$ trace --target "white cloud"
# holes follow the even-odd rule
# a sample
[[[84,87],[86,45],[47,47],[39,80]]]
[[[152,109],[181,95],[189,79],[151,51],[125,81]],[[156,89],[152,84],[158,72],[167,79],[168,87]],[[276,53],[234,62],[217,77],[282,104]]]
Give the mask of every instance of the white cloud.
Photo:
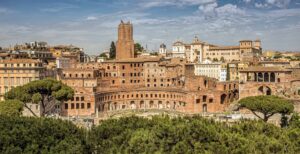
[[[253,0],[242,0],[246,3],[249,3]]]
[[[292,0],[266,0],[266,3],[270,4],[274,6],[276,6],[280,8],[287,8],[291,1]]]
[[[168,6],[186,6],[199,5],[203,4],[212,3],[216,2],[216,0],[155,0],[147,1],[149,0],[145,0],[141,2],[140,1],[140,6],[144,7],[145,8],[159,7]]]
[[[266,3],[264,4],[262,3],[255,3],[255,7],[258,8],[268,8],[270,6]]]
[[[226,15],[231,14],[237,14],[241,15],[245,13],[244,11],[237,7],[237,5],[229,4],[227,4],[221,7],[218,7],[216,10],[217,13],[220,14],[228,14]]]
[[[205,16],[207,16],[211,17],[216,15],[215,9],[219,6],[218,5],[215,1],[214,3],[210,3],[202,5],[201,4],[198,8],[200,12],[204,13]]]
[[[97,20],[98,18],[94,16],[89,16],[85,19],[89,21]]]
[[[243,15],[246,13],[236,5],[230,4],[228,4],[218,7],[218,5],[215,1],[214,3],[204,4],[206,5],[200,5],[198,8],[198,12],[202,13],[207,17],[215,17],[233,15]]]

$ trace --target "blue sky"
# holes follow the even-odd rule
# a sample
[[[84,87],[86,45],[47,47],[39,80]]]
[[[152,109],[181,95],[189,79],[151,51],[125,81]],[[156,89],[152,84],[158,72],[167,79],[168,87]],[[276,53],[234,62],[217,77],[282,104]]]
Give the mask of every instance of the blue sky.
[[[214,44],[221,45],[237,45],[239,40],[246,39],[261,39],[262,43],[263,49],[300,51],[300,0],[187,0],[56,0],[0,0],[0,46],[6,47],[10,45],[38,40],[47,42],[52,45],[63,44],[72,44],[84,48],[88,54],[98,54],[104,50],[109,48],[110,42],[117,40],[117,27],[121,19],[125,21],[130,20],[134,25],[134,36],[135,42],[139,42],[150,50],[157,50],[161,43],[165,43],[170,50],[172,43],[178,40],[190,43],[196,34],[203,41]]]

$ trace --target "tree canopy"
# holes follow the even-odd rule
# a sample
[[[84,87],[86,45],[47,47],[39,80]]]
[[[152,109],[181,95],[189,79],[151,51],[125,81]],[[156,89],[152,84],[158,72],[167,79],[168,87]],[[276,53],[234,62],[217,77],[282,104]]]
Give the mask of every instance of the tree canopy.
[[[55,119],[45,118],[35,118],[7,116],[0,115],[0,153],[71,153],[78,154],[87,153],[91,153],[87,145],[85,138],[85,131],[76,127],[75,125],[70,122]]]
[[[101,53],[99,56],[104,58],[108,58],[106,54],[105,53]]]
[[[139,43],[135,43],[134,46],[134,55],[137,56],[139,52],[140,53],[144,51],[144,47]]]
[[[89,142],[91,143],[90,147],[97,153],[183,153],[221,153],[225,154],[246,153],[300,153],[299,142],[299,138],[294,138],[300,135],[300,130],[283,129],[261,121],[243,121],[229,126],[225,123],[221,123],[199,117],[170,118],[158,116],[150,119],[145,118],[131,117],[116,119],[112,119],[105,121],[100,125],[93,128],[89,133]]]
[[[31,111],[29,107],[28,108],[27,103],[41,103],[42,112],[42,116],[46,115],[47,114],[52,111],[55,105],[60,102],[66,101],[72,98],[74,94],[74,92],[72,88],[64,84],[60,81],[59,81],[52,79],[45,79],[41,80],[36,80],[22,86],[19,86],[10,90],[10,91],[5,94],[5,99],[13,99],[18,100],[24,103],[24,106],[30,110]],[[33,111],[32,114],[34,114]]]
[[[91,130],[84,130],[77,127],[70,122],[56,119],[44,118],[33,118],[6,116],[0,115],[0,153],[89,153],[176,153],[180,154],[199,153],[216,153],[229,154],[252,153],[300,153],[300,136],[299,117],[294,117],[292,125],[284,129],[261,121],[253,121],[245,120],[235,123],[229,124],[218,122],[200,117],[185,117],[171,118],[167,116],[155,116],[151,118],[131,117],[124,117],[117,119],[111,119],[103,121],[98,126],[94,126]]]
[[[283,115],[292,113],[294,109],[294,108],[293,104],[289,101],[283,98],[277,96],[269,95],[263,95],[259,96],[252,96],[244,98],[239,101],[241,107],[247,108],[248,109],[255,115],[259,118],[265,121],[269,121],[267,120],[273,115],[277,113],[283,114]],[[258,112],[260,113],[264,116],[262,117],[256,113]]]
[[[0,115],[15,116],[20,116],[22,113],[23,107],[23,103],[17,100],[4,100],[6,101],[1,101],[0,104]]]
[[[114,42],[112,41],[110,46],[109,57],[111,59],[115,59],[116,57],[116,47]]]

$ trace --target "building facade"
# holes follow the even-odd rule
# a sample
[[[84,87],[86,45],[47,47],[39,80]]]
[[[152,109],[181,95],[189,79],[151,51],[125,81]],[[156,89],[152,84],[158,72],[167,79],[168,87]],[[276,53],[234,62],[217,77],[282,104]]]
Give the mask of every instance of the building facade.
[[[134,58],[134,49],[133,32],[133,27],[131,23],[130,22],[126,23],[125,24],[122,20],[118,27],[118,38],[116,48],[116,59],[133,58]]]
[[[0,99],[3,100],[3,98],[4,94],[13,88],[19,86],[23,85],[32,81],[39,80],[49,76],[52,74],[47,74],[47,71],[40,60],[32,59],[6,59],[4,60],[0,60]]]
[[[299,99],[300,80],[297,78],[293,77],[292,72],[292,70],[283,68],[275,67],[268,67],[256,66],[254,67],[250,67],[246,69],[240,71],[239,87],[240,93],[239,91],[240,98],[249,97],[247,96],[268,95],[275,95],[283,97],[290,99]]]
[[[195,75],[202,76],[206,76],[212,78],[214,78],[220,81],[226,81],[227,75],[227,65],[224,63],[196,63],[195,66]]]

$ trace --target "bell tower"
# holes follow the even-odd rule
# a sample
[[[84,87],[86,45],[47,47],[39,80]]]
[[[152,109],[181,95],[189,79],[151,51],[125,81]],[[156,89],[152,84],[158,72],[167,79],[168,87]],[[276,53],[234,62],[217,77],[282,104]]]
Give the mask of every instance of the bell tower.
[[[134,58],[134,48],[133,31],[133,26],[130,22],[124,23],[122,20],[118,27],[118,39],[116,45],[117,43],[116,54],[116,59],[123,59],[130,58]]]

